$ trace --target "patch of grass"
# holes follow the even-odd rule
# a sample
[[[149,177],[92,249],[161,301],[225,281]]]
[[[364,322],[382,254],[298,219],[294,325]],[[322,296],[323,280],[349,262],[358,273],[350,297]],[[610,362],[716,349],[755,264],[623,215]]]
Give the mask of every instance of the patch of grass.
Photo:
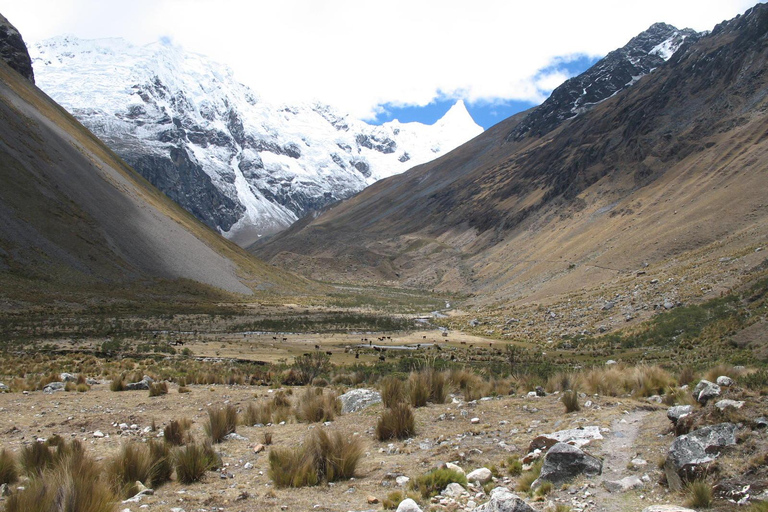
[[[119,453],[109,460],[106,465],[106,472],[113,492],[125,499],[134,495],[138,492],[136,485],[137,481],[149,486],[151,485],[151,471],[153,463],[148,446],[134,442],[123,444]]]
[[[13,494],[6,500],[5,512],[39,512],[62,511],[93,512],[114,512],[116,497],[103,480],[100,466],[94,461],[87,457],[82,450],[71,453],[54,468],[46,469],[40,478],[34,478],[26,485],[24,490]]]
[[[748,507],[743,510],[746,512],[768,512],[768,501],[758,501],[756,502],[752,502]]]
[[[581,410],[578,400],[578,392],[574,390],[567,390],[562,394],[561,401],[564,405],[566,413],[576,412]]]
[[[237,420],[237,412],[234,406],[230,405],[225,405],[227,406],[207,409],[208,419],[204,427],[206,433],[210,438],[213,443],[219,443],[223,441],[226,435],[236,432]]]
[[[165,483],[171,480],[171,476],[173,472],[173,464],[170,445],[166,442],[155,440],[149,440],[148,445],[151,463],[149,479],[151,488],[156,489]]]
[[[521,475],[523,466],[522,462],[517,456],[512,456],[507,459],[506,463],[507,469],[507,473],[511,476],[517,476]]]
[[[22,469],[23,473],[31,478],[36,476],[40,476],[44,471],[53,467],[54,463],[54,455],[47,444],[40,442],[35,442],[25,446],[21,450],[19,458],[19,463]]]
[[[703,480],[695,480],[686,484],[685,491],[687,498],[686,505],[693,508],[709,508],[712,506],[713,498],[713,490],[711,484]]]
[[[18,470],[15,458],[12,453],[5,449],[0,450],[0,484],[14,484],[18,479]]]
[[[125,383],[124,378],[121,374],[121,376],[114,376],[110,384],[110,390],[116,392],[120,392],[125,390]]]
[[[190,484],[200,481],[208,470],[213,468],[214,464],[211,458],[210,450],[205,446],[194,443],[191,443],[176,450],[173,455],[173,461],[178,481],[183,484]]]
[[[322,388],[307,388],[298,401],[294,410],[295,415],[298,421],[313,423],[318,422],[332,421],[340,413],[341,407],[336,395],[334,392],[324,393]]]
[[[388,376],[381,380],[380,386],[380,390],[382,398],[382,401],[385,407],[390,408],[405,400],[405,387],[402,380],[392,376]]]
[[[171,420],[167,426],[163,430],[163,436],[165,440],[169,445],[180,446],[184,444],[187,431],[191,425],[191,421],[187,419],[181,420]]]
[[[544,481],[535,491],[535,495],[543,497],[550,493],[554,488],[554,484],[548,481]]]
[[[263,443],[266,447],[267,446],[271,445],[273,442],[273,433],[270,431],[266,431],[264,432],[263,433]]]
[[[149,396],[154,397],[164,395],[168,393],[168,387],[167,382],[163,381],[158,382],[152,382],[149,386]]]
[[[426,406],[430,395],[430,384],[428,378],[425,373],[419,372],[420,373],[414,372],[410,374],[408,381],[408,395],[412,406],[417,408]]]
[[[428,499],[440,493],[451,483],[458,483],[464,487],[467,487],[467,480],[465,475],[451,469],[445,468],[439,468],[431,471],[418,477],[412,481],[412,489],[419,492],[424,499]]]
[[[391,439],[405,439],[415,435],[415,420],[412,408],[409,404],[403,403],[397,403],[383,411],[376,425],[376,436],[379,441],[383,441]]]
[[[328,433],[325,429],[317,429],[312,434],[309,440],[303,447],[295,449],[287,448],[276,448],[271,450],[269,456],[270,469],[269,476],[277,487],[300,487],[317,485],[321,481],[332,482],[353,477],[358,463],[363,453],[363,446],[361,440],[355,437],[350,438],[339,432]]]
[[[544,461],[540,459],[533,464],[530,470],[525,472],[521,474],[517,481],[516,486],[516,491],[528,493],[531,491],[531,485],[539,476],[541,472],[541,468]]]

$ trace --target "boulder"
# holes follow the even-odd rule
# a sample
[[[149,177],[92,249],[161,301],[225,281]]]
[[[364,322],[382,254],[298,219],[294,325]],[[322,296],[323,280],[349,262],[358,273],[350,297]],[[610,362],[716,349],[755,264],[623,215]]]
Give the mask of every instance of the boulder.
[[[453,463],[447,462],[449,463],[445,463],[445,468],[448,469],[452,470],[462,475],[466,475],[465,471],[459,466]]]
[[[69,373],[61,373],[60,376],[60,380],[66,383],[67,382],[76,382],[77,380],[77,376]]]
[[[475,470],[466,475],[468,482],[477,482],[481,484],[484,484],[492,480],[492,473],[488,468],[483,467]]]
[[[141,381],[133,383],[129,383],[125,385],[125,390],[129,391],[134,390],[148,390],[150,385],[154,380],[150,377],[145,374]]]
[[[496,487],[491,492],[489,501],[473,509],[473,512],[536,512],[525,501],[504,487]]]
[[[0,383],[0,392],[8,392],[10,391],[9,387],[5,384],[4,383]]]
[[[366,389],[354,389],[340,396],[339,399],[342,405],[342,413],[350,413],[358,411],[378,403],[382,402],[381,394],[378,391]]]
[[[712,462],[719,454],[719,448],[736,444],[736,424],[722,423],[701,428],[687,434],[679,436],[675,439],[670,447],[664,469],[670,489],[675,490],[681,490],[684,482],[692,480],[699,476],[700,466]]]
[[[56,392],[60,391],[64,391],[66,386],[64,382],[52,382],[48,384],[43,388],[43,392],[50,394]]]
[[[623,492],[644,487],[644,482],[639,477],[632,475],[634,476],[628,476],[619,480],[613,481],[604,481],[603,484],[606,489],[607,490],[612,493]]]
[[[537,449],[548,449],[555,444],[559,442],[570,444],[580,448],[592,441],[603,439],[598,426],[587,426],[587,427],[564,430],[538,436],[530,443],[528,451],[531,452]]]
[[[397,508],[396,512],[423,512],[422,510],[414,500],[410,498],[407,498],[400,503]]]
[[[449,484],[442,492],[444,496],[456,498],[461,496],[466,490],[459,484],[454,482]]]
[[[684,405],[682,406],[674,406],[669,408],[667,412],[667,416],[675,425],[679,419],[693,412],[693,407],[690,405]]]
[[[715,407],[721,410],[725,410],[727,408],[731,407],[735,409],[740,409],[744,406],[744,401],[739,401],[728,399],[723,399],[715,403]]]
[[[727,376],[719,376],[716,380],[717,385],[721,386],[722,387],[730,387],[734,385],[734,383],[733,379]]]
[[[530,487],[536,489],[545,481],[549,481],[558,486],[582,474],[589,476],[595,476],[602,473],[602,461],[586,453],[580,449],[572,445],[560,442],[552,447],[545,456],[540,475]]]
[[[707,380],[702,379],[696,386],[692,392],[693,398],[702,404],[706,404],[711,399],[720,395],[721,391],[720,386]]]

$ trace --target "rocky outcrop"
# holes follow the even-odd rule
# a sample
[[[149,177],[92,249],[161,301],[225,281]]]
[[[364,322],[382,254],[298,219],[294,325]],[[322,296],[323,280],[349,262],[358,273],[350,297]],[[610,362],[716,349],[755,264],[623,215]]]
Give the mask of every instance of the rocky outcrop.
[[[675,440],[670,447],[664,469],[669,487],[674,490],[681,490],[684,482],[692,480],[699,476],[701,466],[714,461],[722,448],[736,443],[735,435],[737,427],[730,423],[722,423],[698,429],[691,433],[679,436]]]
[[[490,494],[490,500],[482,505],[475,508],[472,512],[534,512],[534,509],[518,496],[507,489],[503,487],[497,487],[492,490]]]
[[[21,35],[18,31],[5,17],[0,14],[0,58],[7,63],[10,67],[18,72],[27,79],[33,83],[35,82],[31,59]]]
[[[710,400],[719,396],[721,392],[721,388],[716,384],[706,380],[702,379],[695,387],[692,393],[693,398],[701,404],[706,404]]]
[[[150,377],[145,374],[141,381],[126,384],[124,389],[127,391],[138,390],[149,390],[150,384],[155,381]]]
[[[667,418],[675,424],[683,417],[687,415],[692,413],[693,409],[692,405],[683,405],[681,406],[674,406],[669,408],[667,412]]]
[[[381,395],[378,391],[366,389],[354,389],[340,396],[339,399],[342,405],[342,413],[347,413],[356,412],[375,404],[383,402]]]

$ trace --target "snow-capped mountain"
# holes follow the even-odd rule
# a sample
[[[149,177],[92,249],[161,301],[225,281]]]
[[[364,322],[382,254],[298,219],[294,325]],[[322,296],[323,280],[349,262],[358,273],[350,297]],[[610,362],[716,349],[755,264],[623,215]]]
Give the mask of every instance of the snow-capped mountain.
[[[585,72],[566,81],[552,92],[549,98],[524,119],[510,135],[509,139],[520,140],[527,135],[540,136],[552,130],[563,121],[576,116],[633,84],[666,61],[685,43],[694,42],[701,35],[691,29],[678,29],[671,25],[663,23],[657,23],[630,40],[625,46],[611,52]]]
[[[354,194],[374,182],[440,156],[482,132],[460,100],[434,125],[393,121],[380,126],[370,125],[323,104],[275,105],[235,80],[229,69],[204,57],[161,42],[139,47],[120,39],[84,40],[65,35],[33,44],[29,47],[38,86],[69,111],[147,179],[204,222],[245,247],[260,237],[283,229],[308,212]]]

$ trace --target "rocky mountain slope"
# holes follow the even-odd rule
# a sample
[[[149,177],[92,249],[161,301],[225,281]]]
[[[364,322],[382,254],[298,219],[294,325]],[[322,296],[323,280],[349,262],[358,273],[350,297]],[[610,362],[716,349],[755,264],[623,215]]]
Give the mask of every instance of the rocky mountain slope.
[[[712,32],[680,47],[665,63],[621,92],[611,94],[593,107],[550,128],[551,103],[510,118],[438,160],[376,184],[311,221],[302,222],[253,249],[257,254],[276,263],[282,261],[307,275],[350,282],[389,283],[475,293],[477,302],[500,304],[523,298],[534,301],[600,286],[620,275],[631,275],[646,266],[656,270],[666,263],[677,265],[675,276],[687,276],[698,293],[716,290],[717,275],[725,271],[723,264],[759,248],[768,241],[768,212],[764,198],[768,145],[764,136],[768,127],[765,68],[768,6],[760,4],[743,15],[717,26]],[[573,84],[586,81],[578,76],[552,95],[565,98]]]
[[[374,127],[324,105],[274,105],[236,81],[228,69],[201,56],[160,42],[139,48],[119,39],[83,40],[72,37],[60,37],[33,44],[30,49],[40,86],[159,189],[211,227],[240,244],[247,245],[263,235],[280,231],[307,213],[354,194],[370,184],[441,155],[482,132],[460,101],[435,125],[392,122]]]
[[[27,79],[34,83],[34,75],[30,57],[23,39],[18,31],[4,16],[0,15],[0,59],[7,63],[10,67],[18,72]]]
[[[103,293],[135,284],[147,293],[169,287],[180,280],[239,294],[250,294],[259,289],[301,290],[307,284],[256,260],[206,227],[162,194],[123,162],[98,139],[24,77],[0,60],[0,177],[0,277],[4,307],[23,296],[35,301],[44,293],[52,292],[61,298],[102,288]]]

